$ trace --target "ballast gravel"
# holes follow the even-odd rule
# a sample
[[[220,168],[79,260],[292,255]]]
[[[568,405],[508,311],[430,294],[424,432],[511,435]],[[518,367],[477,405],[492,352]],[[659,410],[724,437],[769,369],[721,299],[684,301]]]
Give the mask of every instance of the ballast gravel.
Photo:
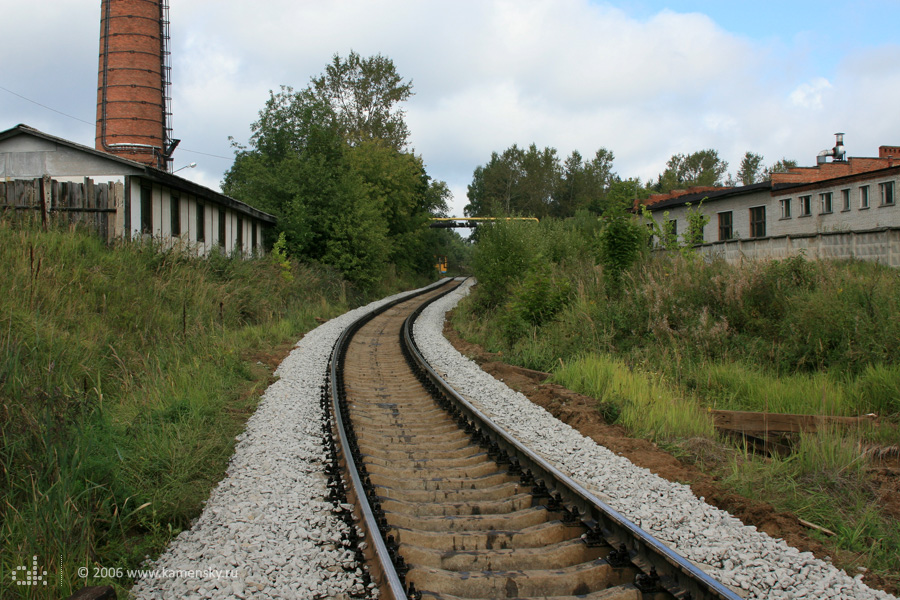
[[[225,477],[215,488],[194,526],[178,535],[158,560],[149,563],[131,591],[135,598],[161,600],[221,598],[296,599],[350,598],[365,594],[363,567],[355,562],[353,549],[347,547],[348,528],[340,513],[350,507],[328,502],[319,398],[333,344],[345,328],[365,313],[406,294],[398,294],[349,312],[309,332],[275,371],[280,378],[266,392],[238,441]],[[809,553],[802,553],[695,497],[688,487],[663,480],[590,440],[498,381],[456,351],[442,335],[444,316],[469,290],[469,283],[425,310],[416,325],[416,340],[427,360],[470,401],[530,447],[629,518],[747,598],[790,599],[889,599],[895,597],[868,587]]]
[[[409,292],[389,297],[339,316],[307,333],[274,373],[280,378],[266,390],[254,415],[248,420],[245,431],[240,435],[224,479],[216,486],[193,528],[180,533],[158,559],[144,567],[145,573],[130,590],[139,599],[170,600],[219,598],[290,599],[344,598],[365,595],[363,573],[346,541],[348,527],[339,514],[351,507],[327,502],[327,479],[325,474],[320,390],[326,378],[329,356],[338,337],[356,318]]]
[[[803,599],[891,599],[895,596],[870,588],[861,581],[862,575],[852,577],[808,552],[802,552],[717,508],[696,497],[688,486],[668,481],[597,444],[483,371],[478,365],[455,350],[442,334],[445,315],[470,289],[472,282],[468,281],[464,286],[426,308],[415,325],[415,339],[424,357],[457,391],[522,442],[635,523],[744,597],[774,600]]]

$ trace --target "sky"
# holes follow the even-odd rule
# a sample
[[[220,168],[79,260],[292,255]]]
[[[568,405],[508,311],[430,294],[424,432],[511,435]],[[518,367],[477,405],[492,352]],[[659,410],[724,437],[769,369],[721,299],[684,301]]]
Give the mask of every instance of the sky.
[[[301,90],[337,55],[388,56],[416,94],[404,105],[413,151],[422,156],[429,175],[448,184],[453,195],[451,215],[461,216],[474,169],[513,144],[555,148],[562,160],[574,150],[589,158],[602,146],[615,154],[614,170],[623,178],[655,179],[673,154],[715,148],[734,174],[747,150],[763,155],[767,166],[785,157],[812,166],[819,151],[834,146],[834,133],[843,131],[849,156],[876,156],[880,145],[900,145],[900,0],[791,0],[746,2],[742,0],[258,0],[170,0],[174,137],[182,139],[173,161],[182,176],[216,190],[233,161],[232,139],[244,144],[270,92],[285,84]],[[101,0],[0,0],[4,46],[0,70],[0,131],[22,123],[93,148]]]

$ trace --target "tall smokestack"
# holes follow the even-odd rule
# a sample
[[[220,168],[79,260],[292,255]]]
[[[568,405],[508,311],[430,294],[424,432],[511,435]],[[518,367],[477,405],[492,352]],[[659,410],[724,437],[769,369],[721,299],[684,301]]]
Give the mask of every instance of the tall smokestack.
[[[170,78],[168,43],[168,0],[102,0],[101,16],[96,135],[95,148],[165,170],[171,166],[171,155],[178,141],[171,139],[169,86]]]

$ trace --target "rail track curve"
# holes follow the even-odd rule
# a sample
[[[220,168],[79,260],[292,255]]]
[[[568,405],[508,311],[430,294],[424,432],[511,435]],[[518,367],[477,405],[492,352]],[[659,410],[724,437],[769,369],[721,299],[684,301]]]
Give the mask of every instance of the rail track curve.
[[[331,434],[329,485],[332,498],[353,507],[366,539],[355,542],[383,596],[400,600],[408,598],[472,598],[707,599],[738,599],[737,595],[625,518],[493,423],[453,389],[421,357],[412,334],[412,324],[421,309],[455,287],[451,281],[412,298],[407,296],[364,316],[344,331],[334,346],[323,405],[332,411],[325,426]]]

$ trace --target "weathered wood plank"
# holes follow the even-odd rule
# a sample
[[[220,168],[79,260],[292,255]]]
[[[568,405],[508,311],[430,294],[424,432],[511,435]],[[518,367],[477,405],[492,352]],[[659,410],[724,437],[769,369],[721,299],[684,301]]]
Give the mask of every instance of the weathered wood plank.
[[[806,415],[718,410],[710,410],[715,427],[750,434],[814,432],[825,426],[855,427],[868,425],[874,423],[877,419],[877,415],[867,415],[856,417],[847,417],[816,415]]]
[[[121,203],[123,184],[114,182],[98,183],[87,177],[83,182],[67,182],[45,177],[0,181],[0,214],[15,219],[37,220],[46,227],[50,224],[86,228],[108,242],[115,238],[118,213],[112,217],[109,213],[117,213],[117,205]]]

